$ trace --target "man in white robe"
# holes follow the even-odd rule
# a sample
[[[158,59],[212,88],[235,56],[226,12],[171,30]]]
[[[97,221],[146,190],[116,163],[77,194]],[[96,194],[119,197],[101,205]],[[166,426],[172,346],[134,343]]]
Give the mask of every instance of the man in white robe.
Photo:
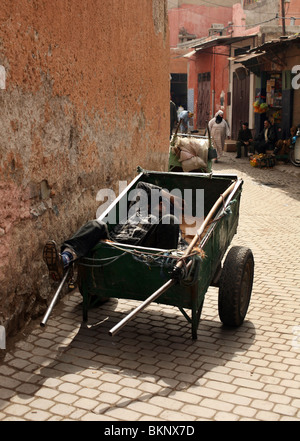
[[[210,134],[214,147],[217,151],[217,157],[215,162],[219,162],[218,161],[223,154],[226,137],[230,138],[230,130],[227,122],[223,118],[223,111],[219,110],[215,115],[216,116],[209,121],[209,126]]]

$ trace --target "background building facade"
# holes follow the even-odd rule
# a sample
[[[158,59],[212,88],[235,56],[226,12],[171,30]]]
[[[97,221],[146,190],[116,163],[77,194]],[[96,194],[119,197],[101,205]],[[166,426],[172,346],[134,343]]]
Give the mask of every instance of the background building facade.
[[[239,62],[241,56],[248,51],[269,41],[280,37],[285,38],[300,32],[300,4],[295,0],[259,0],[248,0],[217,3],[195,1],[183,2],[169,0],[169,11],[171,54],[171,91],[176,102],[195,112],[193,129],[202,129],[217,110],[222,109],[230,126],[232,138],[236,138],[242,121],[247,121],[252,129],[259,130],[265,116],[255,116],[253,105],[259,95],[263,94],[266,87],[264,76],[261,84],[261,69],[253,70]],[[284,79],[291,76],[290,63],[281,63],[274,55],[273,66],[269,66],[267,76],[276,75],[282,77],[281,71],[287,70]],[[291,91],[295,99],[289,101],[289,106],[297,101],[297,92]],[[294,118],[286,115],[285,125]]]

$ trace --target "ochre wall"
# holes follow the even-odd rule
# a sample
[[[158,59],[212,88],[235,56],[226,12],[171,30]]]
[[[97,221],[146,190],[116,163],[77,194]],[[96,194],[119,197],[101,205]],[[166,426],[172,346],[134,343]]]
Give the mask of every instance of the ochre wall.
[[[226,27],[232,19],[232,8],[219,1],[220,5],[215,6],[209,5],[195,5],[187,3],[179,8],[173,8],[169,10],[170,36],[170,43],[171,47],[176,47],[179,42],[178,38],[179,30],[183,27],[191,34],[196,35],[196,38],[208,37],[208,31],[213,23],[222,23]]]
[[[189,88],[194,88],[195,103],[194,104],[194,111],[197,112],[198,98],[198,73],[211,72],[210,89],[210,98],[209,119],[213,117],[218,110],[223,110],[224,114],[224,118],[227,118],[226,110],[227,104],[227,96],[229,81],[228,57],[229,51],[227,46],[220,46],[219,47],[215,47],[206,51],[202,51],[196,56],[191,58],[190,65]],[[221,101],[220,97],[223,90],[225,96],[223,108],[221,105]],[[213,90],[214,92],[214,103],[212,103],[213,97]]]
[[[47,269],[42,259],[42,250],[45,239],[54,239],[59,243],[85,222],[95,217],[99,204],[96,200],[97,192],[102,188],[118,189],[118,180],[129,180],[136,175],[137,164],[149,169],[166,169],[169,135],[169,41],[166,6],[163,0],[91,0],[84,2],[80,0],[7,0],[0,5],[0,65],[4,66],[6,75],[5,88],[0,90],[0,284],[0,324],[5,326],[8,334],[20,329],[32,318],[43,313],[55,286],[49,282]]]

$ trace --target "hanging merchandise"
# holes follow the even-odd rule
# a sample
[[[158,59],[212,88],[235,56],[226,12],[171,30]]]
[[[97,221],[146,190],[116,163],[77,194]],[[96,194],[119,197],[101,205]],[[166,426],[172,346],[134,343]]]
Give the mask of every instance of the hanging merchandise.
[[[268,108],[268,104],[267,103],[264,103],[260,104],[260,113],[264,113],[267,112]]]
[[[279,123],[281,122],[282,114],[282,73],[271,73],[266,85],[266,103],[268,104],[270,112],[269,112],[268,116],[274,120],[274,122]]]
[[[266,97],[261,95],[260,93],[255,97],[255,101],[253,104],[255,114],[256,113],[264,113],[268,110],[268,106],[265,101]]]

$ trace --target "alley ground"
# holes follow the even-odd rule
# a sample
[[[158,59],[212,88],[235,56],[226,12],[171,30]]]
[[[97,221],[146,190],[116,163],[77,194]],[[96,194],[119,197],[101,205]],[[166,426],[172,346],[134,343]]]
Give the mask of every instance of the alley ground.
[[[218,318],[218,288],[209,288],[205,300],[197,340],[192,340],[189,325],[177,308],[152,304],[114,337],[108,336],[108,330],[139,303],[113,299],[101,307],[90,312],[88,326],[82,324],[81,317],[80,294],[76,290],[65,297],[55,309],[44,329],[40,328],[38,320],[15,340],[8,342],[8,347],[0,356],[0,420],[46,421],[51,420],[126,422],[141,421],[211,421],[234,420],[269,421],[300,420],[300,234],[300,170],[291,165],[282,165],[268,170],[254,169],[246,158],[235,159],[235,153],[226,153],[222,161],[213,167],[216,172],[235,173],[244,179],[238,234],[234,238],[233,245],[243,245],[252,249],[255,259],[255,279],[250,307],[244,324],[239,329],[225,329]]]

